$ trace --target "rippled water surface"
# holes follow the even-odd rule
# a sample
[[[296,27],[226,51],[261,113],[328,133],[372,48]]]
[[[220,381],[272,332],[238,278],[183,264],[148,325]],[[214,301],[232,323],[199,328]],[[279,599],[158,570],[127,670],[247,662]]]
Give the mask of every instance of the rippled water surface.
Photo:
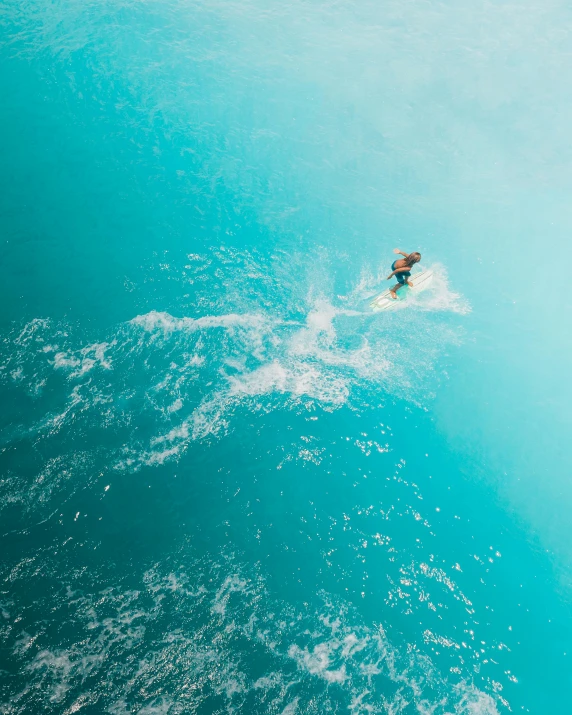
[[[570,474],[570,299],[564,270],[572,230],[569,71],[571,15],[564,3],[304,2],[173,2],[0,0],[0,427],[0,713],[208,713],[485,715],[567,713],[572,689]],[[385,287],[394,247],[420,251],[435,275],[431,288],[386,313],[371,313],[368,301]]]

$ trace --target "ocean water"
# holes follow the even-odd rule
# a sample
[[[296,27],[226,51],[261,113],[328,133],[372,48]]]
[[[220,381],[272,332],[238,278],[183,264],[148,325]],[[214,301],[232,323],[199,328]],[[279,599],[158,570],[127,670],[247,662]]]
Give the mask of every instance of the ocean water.
[[[572,301],[565,274],[572,226],[572,176],[570,72],[572,13],[565,2],[303,1],[1,0],[0,13],[0,713],[163,714],[167,713],[482,715],[568,713],[572,692],[572,525],[570,352]],[[435,271],[432,288],[385,314],[368,311],[368,300],[385,288],[394,246],[423,253],[422,265]]]

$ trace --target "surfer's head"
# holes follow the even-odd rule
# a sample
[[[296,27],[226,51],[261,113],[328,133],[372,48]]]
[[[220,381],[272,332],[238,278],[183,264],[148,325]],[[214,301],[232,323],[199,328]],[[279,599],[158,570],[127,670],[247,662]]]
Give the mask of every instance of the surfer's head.
[[[421,260],[421,254],[417,252],[413,252],[407,256],[406,261],[409,266],[411,266],[417,263]]]

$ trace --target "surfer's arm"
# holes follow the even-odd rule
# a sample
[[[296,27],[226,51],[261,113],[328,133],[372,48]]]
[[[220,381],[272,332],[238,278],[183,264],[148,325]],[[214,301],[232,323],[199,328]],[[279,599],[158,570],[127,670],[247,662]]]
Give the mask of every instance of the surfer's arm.
[[[394,270],[387,278],[387,280],[391,279],[394,275],[396,275],[400,273],[409,272],[411,267],[407,266],[405,267],[399,268]]]
[[[406,257],[410,254],[408,254],[404,252],[399,249],[395,248],[393,252],[395,253],[393,254],[401,255],[405,257]]]

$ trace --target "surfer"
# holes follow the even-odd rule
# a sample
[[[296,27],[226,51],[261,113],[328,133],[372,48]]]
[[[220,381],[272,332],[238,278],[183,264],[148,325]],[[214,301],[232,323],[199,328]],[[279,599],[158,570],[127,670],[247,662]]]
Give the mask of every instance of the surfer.
[[[410,269],[414,264],[419,262],[421,258],[421,253],[415,252],[408,254],[398,249],[394,249],[394,253],[403,256],[403,258],[395,260],[392,265],[392,272],[387,278],[387,280],[391,279],[394,275],[396,277],[397,283],[394,287],[390,289],[390,295],[392,299],[397,299],[397,290],[405,284],[412,286],[408,279],[411,275]]]

